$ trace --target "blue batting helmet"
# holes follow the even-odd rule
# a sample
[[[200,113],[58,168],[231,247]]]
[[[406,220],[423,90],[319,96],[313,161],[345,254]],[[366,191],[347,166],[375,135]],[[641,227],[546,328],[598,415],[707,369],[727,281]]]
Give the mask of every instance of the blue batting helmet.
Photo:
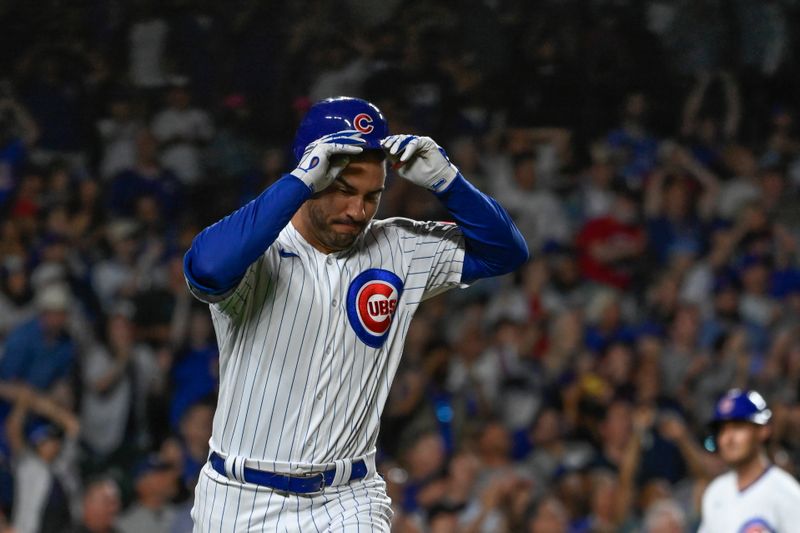
[[[325,135],[345,130],[354,130],[359,131],[366,142],[365,149],[381,149],[380,140],[388,135],[388,124],[382,113],[374,104],[358,98],[348,97],[336,97],[322,100],[313,105],[305,115],[298,128],[293,145],[292,150],[296,160],[300,160],[307,146],[315,140]]]
[[[758,425],[766,425],[770,420],[772,413],[763,398],[758,392],[750,390],[732,389],[725,394],[716,404],[713,418],[711,422],[713,428],[717,429],[723,422],[730,421],[746,421]]]

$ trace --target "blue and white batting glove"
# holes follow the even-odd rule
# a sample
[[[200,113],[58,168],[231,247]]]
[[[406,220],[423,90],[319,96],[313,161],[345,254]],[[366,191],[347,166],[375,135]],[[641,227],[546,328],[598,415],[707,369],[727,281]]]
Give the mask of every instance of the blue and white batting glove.
[[[296,168],[289,173],[302,181],[315,193],[319,192],[325,189],[333,182],[349,163],[349,156],[363,152],[363,145],[366,141],[361,138],[361,133],[355,130],[342,130],[322,137],[309,144],[306,148],[302,157]]]
[[[458,169],[449,161],[444,150],[432,138],[409,135],[393,135],[382,139],[381,145],[394,163],[393,166],[400,176],[416,184],[435,192],[441,192],[449,186],[458,173]]]

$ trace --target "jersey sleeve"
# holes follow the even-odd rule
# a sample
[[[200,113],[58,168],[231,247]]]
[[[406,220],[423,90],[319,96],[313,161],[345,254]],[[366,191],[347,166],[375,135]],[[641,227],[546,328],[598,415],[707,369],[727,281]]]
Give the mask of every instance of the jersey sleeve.
[[[455,224],[440,222],[419,222],[405,221],[400,225],[405,226],[400,236],[404,253],[410,258],[407,285],[408,289],[417,289],[422,291],[420,300],[425,300],[455,287],[465,287],[469,285],[461,281],[465,250],[464,236],[460,228]]]
[[[310,197],[311,191],[302,181],[291,175],[286,175],[266,189],[257,197],[226,217],[207,227],[194,238],[191,246],[184,256],[184,272],[187,282],[198,292],[222,301],[232,291],[240,287],[245,274],[252,265],[261,259],[303,203]]]
[[[265,260],[264,255],[259,259],[250,265],[242,278],[234,288],[221,294],[213,294],[205,292],[200,288],[187,279],[186,280],[187,287],[192,295],[199,300],[210,305],[217,311],[230,317],[235,317],[241,314],[246,304],[254,292],[256,272],[262,267]]]

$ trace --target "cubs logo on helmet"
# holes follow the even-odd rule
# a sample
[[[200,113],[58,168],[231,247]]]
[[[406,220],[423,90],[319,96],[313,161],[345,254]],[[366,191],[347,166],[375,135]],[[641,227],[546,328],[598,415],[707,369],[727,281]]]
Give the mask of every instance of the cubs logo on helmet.
[[[738,533],[775,533],[775,531],[764,518],[754,518],[747,521],[738,531]]]
[[[733,410],[735,405],[733,399],[729,396],[724,396],[719,402],[718,406],[719,412],[726,415],[730,414]]]
[[[353,125],[356,130],[362,133],[370,133],[374,130],[374,126],[372,125],[373,119],[369,114],[365,113],[359,113],[353,120]]]
[[[402,281],[397,275],[389,271],[381,269],[368,269],[357,276],[351,283],[348,289],[347,300],[347,315],[351,326],[359,339],[370,347],[377,348],[382,346],[386,339],[403,289]]]

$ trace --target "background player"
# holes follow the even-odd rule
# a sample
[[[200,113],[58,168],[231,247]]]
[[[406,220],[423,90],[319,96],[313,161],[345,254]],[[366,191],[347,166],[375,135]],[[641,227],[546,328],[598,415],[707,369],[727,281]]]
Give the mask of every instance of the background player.
[[[264,191],[257,199],[197,235],[185,258],[184,271],[193,294],[210,304],[220,350],[220,391],[210,446],[213,451],[198,483],[193,514],[197,531],[242,531],[266,527],[302,531],[389,530],[392,512],[382,479],[375,474],[374,454],[380,419],[401,355],[410,320],[421,301],[448,289],[516,269],[527,259],[527,247],[505,210],[466,181],[432,139],[407,135],[386,136],[389,129],[381,112],[370,103],[349,97],[323,100],[311,108],[300,125],[294,144],[297,168]],[[435,193],[458,224],[393,219],[373,221],[384,186],[387,152],[402,177]]]
[[[703,533],[730,532],[743,533],[780,533],[797,531],[800,526],[800,486],[792,476],[770,462],[765,450],[765,444],[769,437],[771,412],[758,392],[732,389],[717,404],[712,424],[716,432],[716,441],[720,456],[729,466],[731,470],[715,479],[704,492],[702,503],[702,521],[699,531]]]

